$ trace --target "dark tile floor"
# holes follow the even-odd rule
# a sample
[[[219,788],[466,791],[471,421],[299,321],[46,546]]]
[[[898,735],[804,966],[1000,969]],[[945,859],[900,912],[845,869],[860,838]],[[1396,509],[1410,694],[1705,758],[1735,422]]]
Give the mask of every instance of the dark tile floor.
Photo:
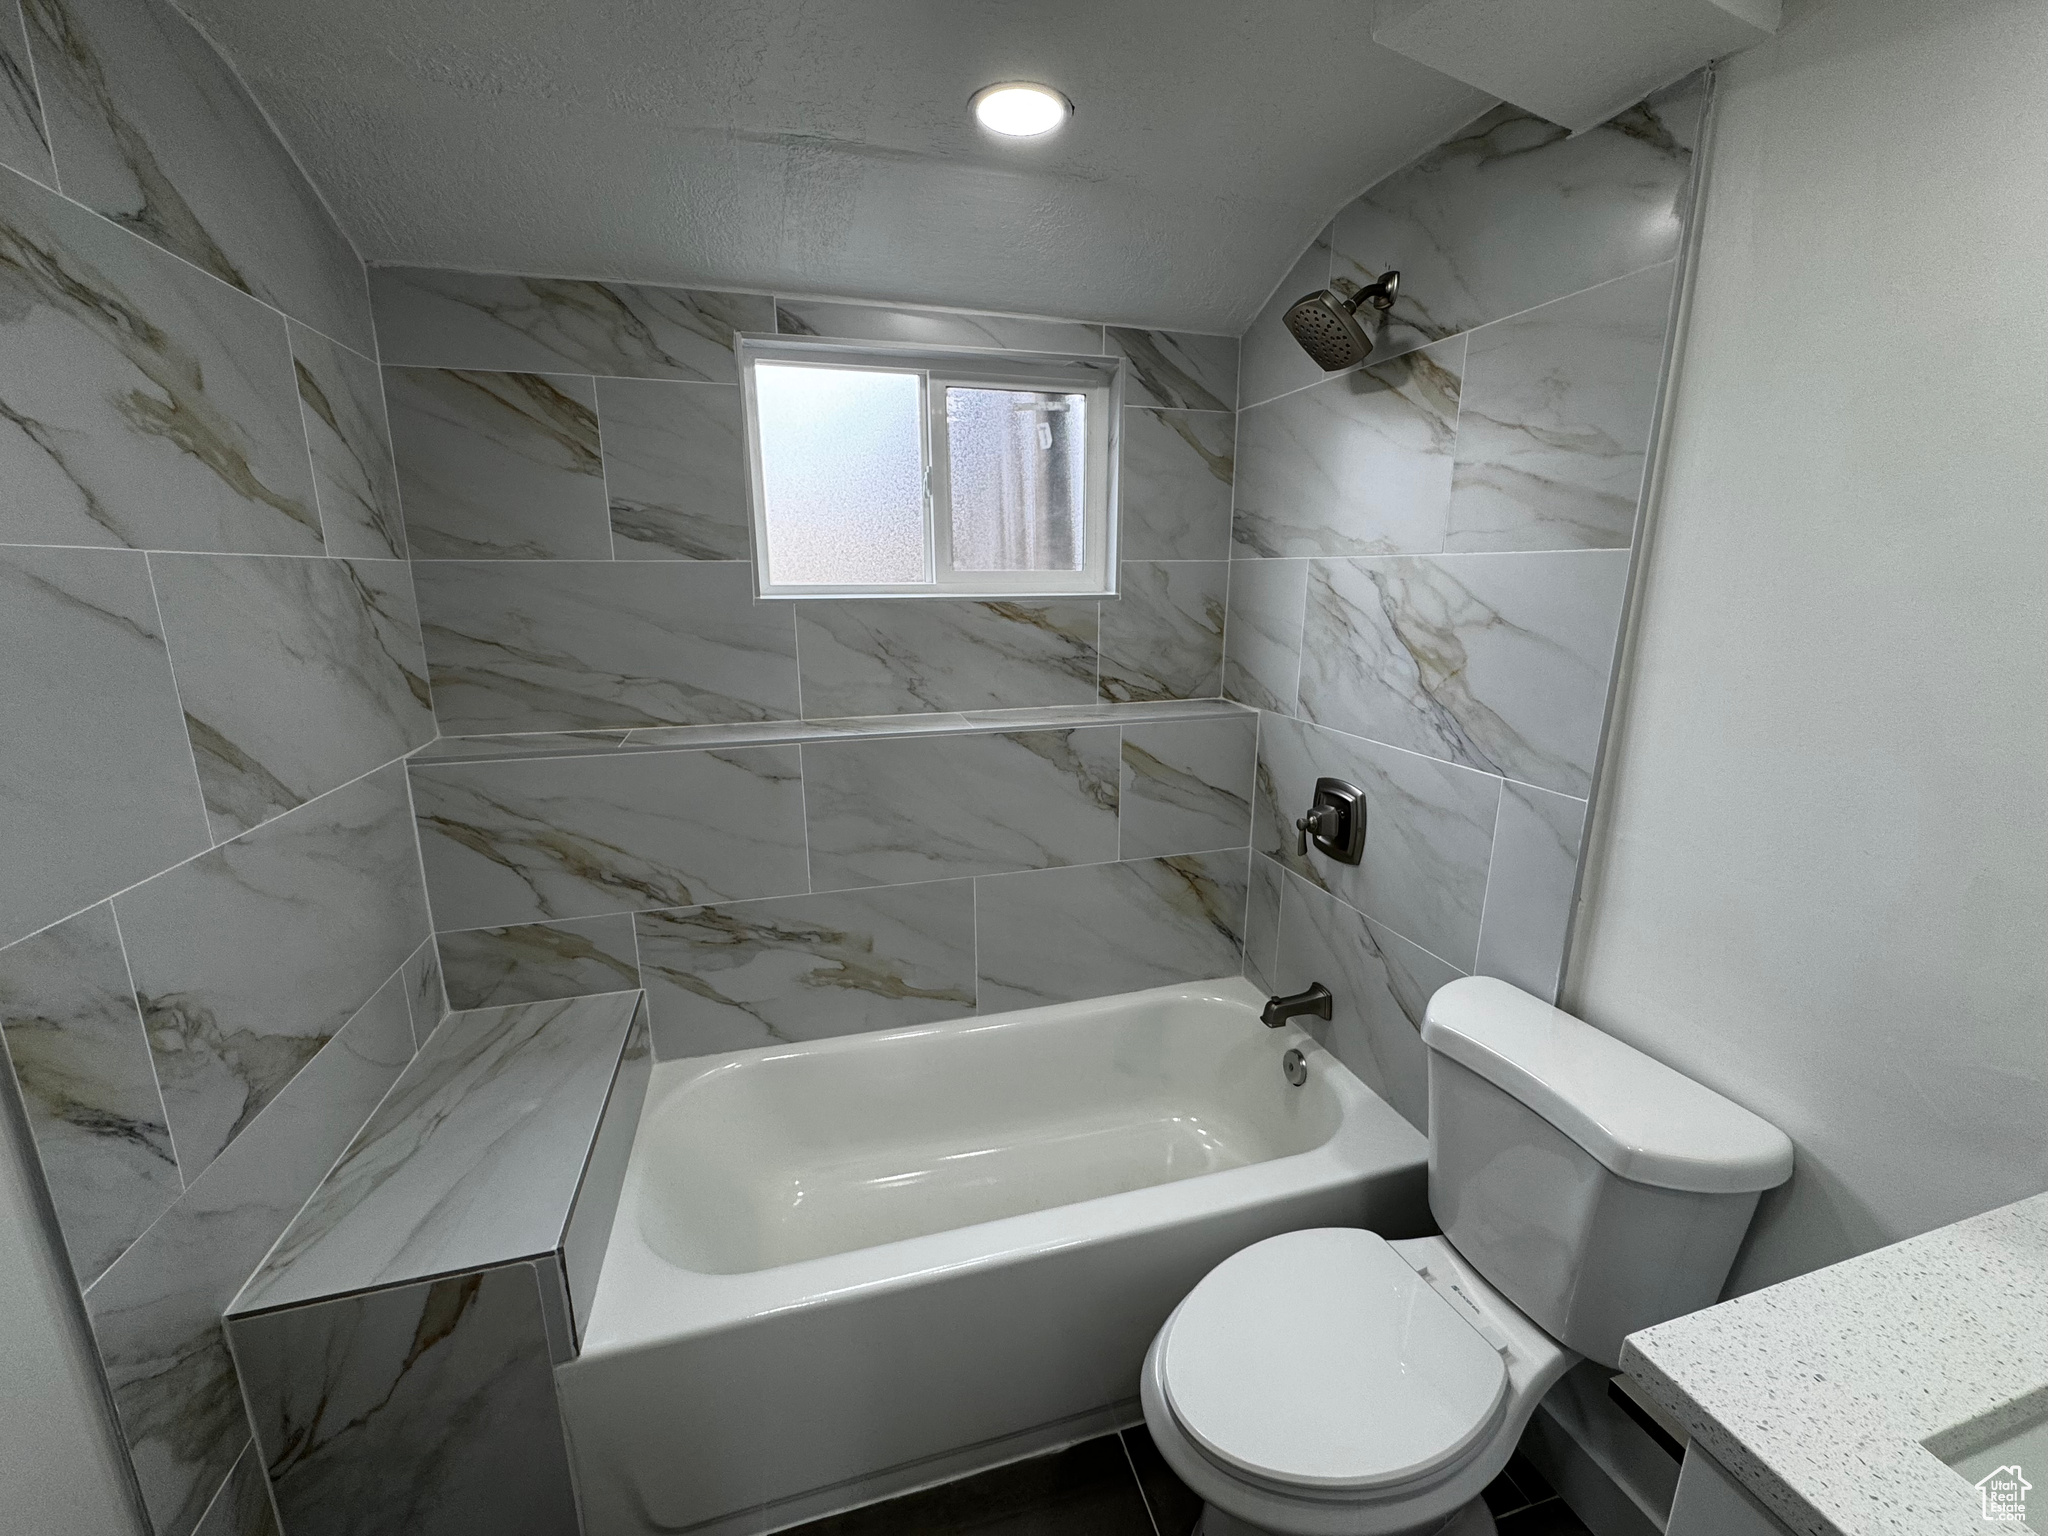
[[[1201,1502],[1171,1471],[1142,1426],[936,1487],[797,1527],[783,1536],[1188,1536],[1201,1514]],[[1591,1536],[1538,1473],[1518,1454],[1484,1494],[1502,1536]]]

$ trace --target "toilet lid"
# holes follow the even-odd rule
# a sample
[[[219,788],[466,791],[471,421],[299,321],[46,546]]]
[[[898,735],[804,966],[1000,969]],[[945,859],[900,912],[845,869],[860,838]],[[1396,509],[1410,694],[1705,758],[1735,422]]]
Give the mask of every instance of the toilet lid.
[[[1457,1460],[1491,1429],[1509,1383],[1500,1353],[1380,1237],[1358,1229],[1330,1228],[1294,1232],[1260,1242],[1225,1260],[1195,1287],[1170,1321],[1161,1356],[1161,1386],[1178,1423],[1203,1449],[1226,1465],[1273,1481],[1334,1489],[1379,1487],[1414,1480]]]

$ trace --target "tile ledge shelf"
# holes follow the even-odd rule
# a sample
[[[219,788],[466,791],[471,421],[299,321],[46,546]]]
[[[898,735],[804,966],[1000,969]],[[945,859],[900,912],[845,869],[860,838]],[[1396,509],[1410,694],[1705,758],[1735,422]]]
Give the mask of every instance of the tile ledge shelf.
[[[459,1011],[447,1014],[226,1312],[228,1321],[525,1261],[557,1264],[576,1324],[574,1335],[551,1327],[557,1358],[574,1354],[609,1229],[651,1062],[644,994],[635,990]]]
[[[470,736],[442,736],[411,753],[411,762],[472,762],[610,755],[614,753],[712,749],[900,736],[983,734],[1092,725],[1126,725],[1257,714],[1251,707],[1223,699],[1192,699],[740,723]]]

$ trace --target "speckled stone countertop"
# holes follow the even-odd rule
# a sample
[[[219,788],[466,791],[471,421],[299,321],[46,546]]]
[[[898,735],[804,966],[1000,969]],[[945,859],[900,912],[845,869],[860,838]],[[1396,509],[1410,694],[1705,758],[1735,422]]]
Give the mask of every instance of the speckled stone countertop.
[[[1940,1458],[1965,1454],[2048,1411],[2048,1196],[2042,1194],[1635,1334],[1623,1345],[1622,1368],[1685,1425],[1694,1438],[1795,1532],[1813,1536],[1915,1536],[2027,1528],[1985,1523],[1976,1489]],[[2029,1524],[2048,1531],[2038,1511]]]

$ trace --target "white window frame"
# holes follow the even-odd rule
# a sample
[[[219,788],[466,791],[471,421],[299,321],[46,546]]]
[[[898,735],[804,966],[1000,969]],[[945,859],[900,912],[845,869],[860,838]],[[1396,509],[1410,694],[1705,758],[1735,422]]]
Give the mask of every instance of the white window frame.
[[[1121,358],[1097,355],[1010,352],[973,348],[828,341],[742,334],[736,341],[743,397],[753,558],[757,596],[780,599],[841,598],[850,596],[1091,598],[1116,595],[1123,367]],[[925,488],[924,504],[926,580],[918,583],[777,584],[769,570],[765,494],[754,367],[758,362],[915,373],[920,382]],[[945,392],[948,386],[1051,391],[1084,395],[1087,403],[1083,566],[1079,571],[963,572],[950,568],[951,513]]]

